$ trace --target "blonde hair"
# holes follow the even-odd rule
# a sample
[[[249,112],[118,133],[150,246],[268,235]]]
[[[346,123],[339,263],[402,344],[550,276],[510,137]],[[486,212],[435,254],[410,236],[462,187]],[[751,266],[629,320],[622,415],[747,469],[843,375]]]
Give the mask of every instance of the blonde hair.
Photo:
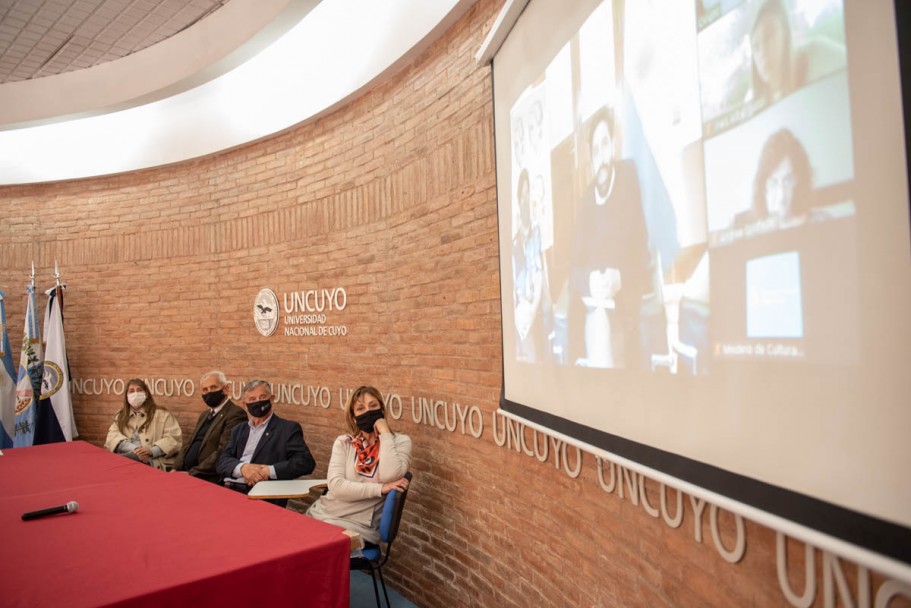
[[[358,399],[367,394],[376,398],[380,406],[380,411],[383,412],[384,418],[386,413],[384,400],[379,390],[371,386],[360,386],[352,392],[349,396],[346,408],[346,423],[349,434],[354,438],[359,432],[353,412],[354,406]]]

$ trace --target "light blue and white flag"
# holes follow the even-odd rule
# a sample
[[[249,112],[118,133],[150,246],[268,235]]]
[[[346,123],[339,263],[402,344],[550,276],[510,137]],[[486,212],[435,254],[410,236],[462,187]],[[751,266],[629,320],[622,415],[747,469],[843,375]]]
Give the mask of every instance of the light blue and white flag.
[[[8,333],[5,306],[5,294],[0,290],[0,449],[13,447],[13,437],[15,432],[16,400],[16,387],[17,371],[14,365]]]
[[[25,447],[33,445],[38,400],[43,372],[41,339],[36,311],[36,299],[34,285],[27,285],[27,304],[25,325],[16,388],[17,399],[15,415],[14,447]]]
[[[37,411],[36,425],[34,445],[66,441],[71,441],[78,435],[73,414],[70,389],[70,379],[63,322],[63,287],[59,285],[47,292],[49,297],[45,319],[44,335],[45,341],[45,355],[40,395]]]

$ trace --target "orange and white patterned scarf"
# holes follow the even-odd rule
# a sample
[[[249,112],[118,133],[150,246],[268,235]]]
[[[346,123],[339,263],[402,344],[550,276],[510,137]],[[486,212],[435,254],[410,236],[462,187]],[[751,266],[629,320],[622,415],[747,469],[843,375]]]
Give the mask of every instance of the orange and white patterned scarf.
[[[351,438],[356,451],[355,469],[358,474],[365,477],[372,478],[376,475],[379,453],[379,441],[375,441],[372,445],[369,445],[365,437],[359,434],[358,436]]]

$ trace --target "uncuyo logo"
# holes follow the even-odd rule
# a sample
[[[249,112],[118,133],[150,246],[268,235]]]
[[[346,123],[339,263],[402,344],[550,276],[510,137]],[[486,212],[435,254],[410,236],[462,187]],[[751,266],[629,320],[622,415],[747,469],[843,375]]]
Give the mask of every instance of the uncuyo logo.
[[[264,288],[259,291],[254,301],[253,314],[254,322],[259,333],[264,336],[270,336],[276,331],[279,320],[279,304],[276,294],[270,288]]]

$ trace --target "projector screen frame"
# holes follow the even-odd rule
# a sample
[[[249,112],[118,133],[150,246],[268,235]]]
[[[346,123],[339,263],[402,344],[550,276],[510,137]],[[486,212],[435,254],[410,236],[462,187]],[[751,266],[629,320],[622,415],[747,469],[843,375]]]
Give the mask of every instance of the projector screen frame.
[[[621,437],[597,430],[506,399],[505,357],[508,350],[503,343],[504,363],[504,378],[498,414],[554,437],[605,460],[613,462],[661,483],[712,503],[756,522],[905,582],[911,582],[911,529],[834,504]],[[911,142],[908,137],[907,126],[911,117],[911,6],[894,0],[901,91],[905,129],[904,135],[906,175],[911,174]],[[476,56],[480,65],[492,62],[500,47],[530,0],[508,0]],[[512,298],[510,293],[501,293],[501,298]],[[566,434],[559,429],[572,430]]]

